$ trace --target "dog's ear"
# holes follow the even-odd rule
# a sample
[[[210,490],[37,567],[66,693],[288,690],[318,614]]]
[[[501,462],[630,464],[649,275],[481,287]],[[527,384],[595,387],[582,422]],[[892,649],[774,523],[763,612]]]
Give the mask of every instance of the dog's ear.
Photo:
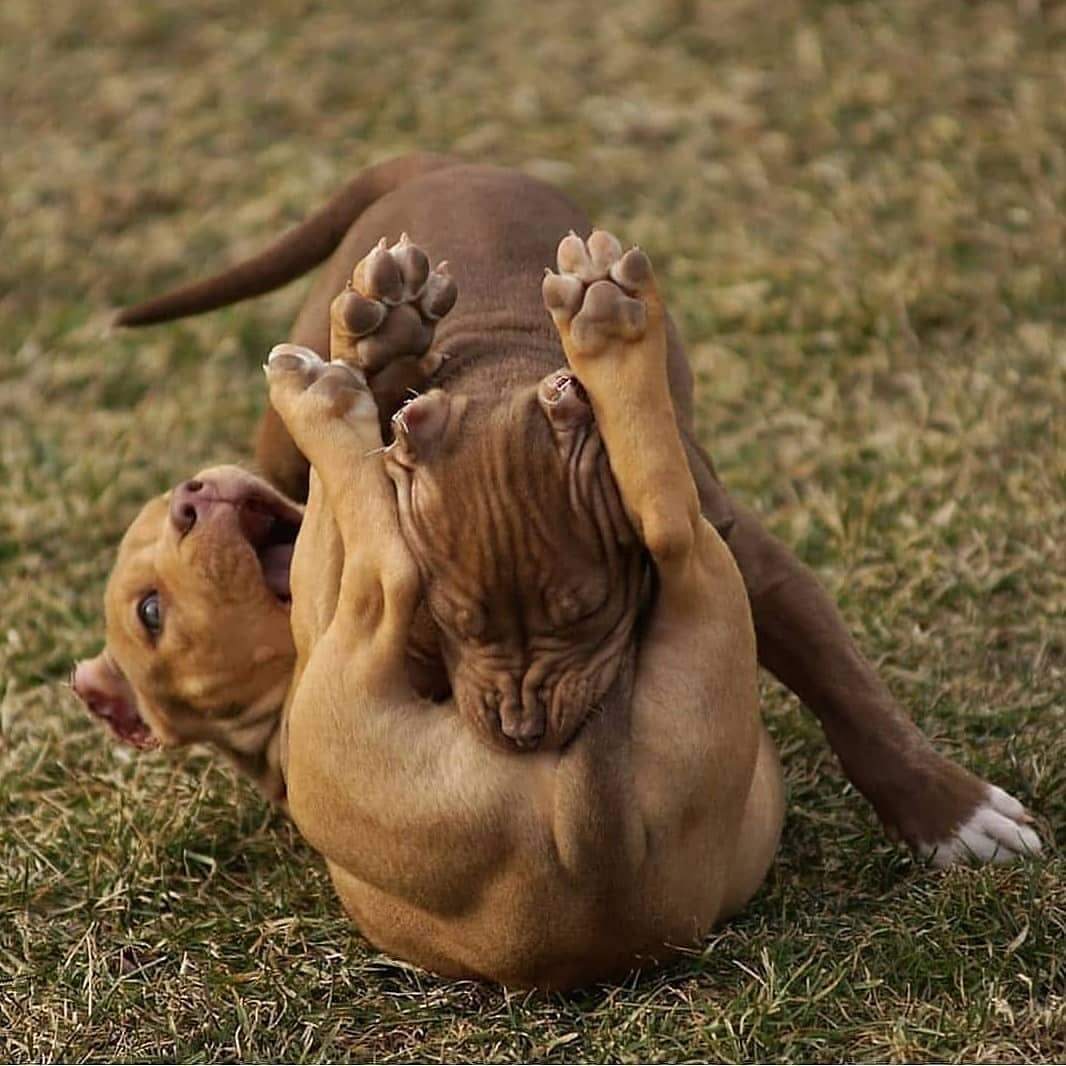
[[[71,687],[93,715],[101,719],[119,740],[141,750],[157,747],[158,741],[141,715],[135,690],[105,650],[95,657],[77,663],[71,675]]]
[[[565,434],[590,424],[594,417],[587,393],[577,378],[570,370],[552,371],[543,379],[538,388],[538,401],[556,434]]]
[[[399,462],[410,467],[425,460],[438,451],[446,441],[456,430],[468,402],[465,396],[453,396],[439,389],[435,389],[425,394],[417,397],[406,404],[393,416],[392,423],[395,444],[392,453]]]

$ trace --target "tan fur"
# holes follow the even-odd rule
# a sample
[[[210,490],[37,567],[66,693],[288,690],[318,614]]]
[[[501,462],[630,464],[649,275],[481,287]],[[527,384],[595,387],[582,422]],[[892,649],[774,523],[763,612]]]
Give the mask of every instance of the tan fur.
[[[487,977],[517,986],[562,987],[615,975],[693,943],[725,912],[741,906],[762,880],[775,847],[783,812],[779,767],[757,713],[754,636],[742,582],[728,549],[700,512],[669,402],[662,315],[639,342],[603,356],[616,364],[603,394],[590,384],[621,495],[639,529],[684,528],[686,545],[647,543],[661,576],[659,595],[639,645],[631,645],[602,704],[564,751],[511,756],[483,744],[450,704],[428,705],[410,687],[405,668],[407,631],[421,592],[418,566],[404,544],[371,399],[357,374],[290,353],[271,360],[271,400],[316,472],[293,570],[294,628],[300,664],[288,712],[287,778],[291,813],[306,838],[326,856],[343,904],[367,936],[382,948],[446,974]],[[615,425],[650,382],[657,396],[642,448]],[[678,492],[646,498],[647,472],[668,469]],[[332,578],[323,598],[323,560]],[[335,336],[332,355],[345,357]]]
[[[245,773],[254,778],[268,799],[279,799],[284,792],[273,742],[295,662],[288,610],[264,585],[253,550],[239,531],[235,507],[220,506],[182,537],[169,518],[170,493],[149,502],[124,536],[105,597],[107,645],[95,663],[81,666],[99,686],[114,685],[132,701],[163,747],[198,741],[216,744]],[[278,496],[269,486],[236,467],[218,467],[200,472],[221,494],[234,499],[251,490],[262,497]],[[150,589],[159,591],[165,623],[157,640],[147,632],[137,616],[137,604]]]
[[[524,372],[527,384],[563,362],[561,345],[536,291],[541,273],[552,261],[556,243],[567,230],[589,231],[586,217],[561,194],[521,174],[418,154],[382,164],[361,173],[328,205],[260,255],[217,276],[123,313],[122,322],[132,324],[196,313],[282,285],[329,256],[290,333],[291,340],[326,354],[329,343],[329,306],[359,260],[384,233],[394,241],[405,228],[429,244],[433,259],[450,258],[459,283],[460,300],[437,333],[438,348],[450,357],[435,378],[441,387],[474,364],[483,364],[481,389],[490,397],[515,384],[490,368],[497,359],[519,353],[537,362],[537,373]],[[716,481],[708,458],[691,437],[692,381],[676,331],[667,317],[668,369],[674,412],[704,515],[724,536],[743,577],[755,625],[760,660],[816,713],[848,776],[874,806],[887,829],[923,851],[943,841],[976,812],[990,786],[934,751],[854,645],[838,612],[810,572]],[[279,712],[274,686],[257,678],[259,647],[280,647],[272,612],[266,612],[270,640],[253,639],[244,653],[228,658],[233,693],[250,700],[237,723],[220,705],[172,719],[166,708],[178,706],[186,669],[195,688],[197,660],[175,656],[169,669],[153,668],[155,648],[124,636],[112,620],[130,612],[130,596],[109,595],[109,645],[99,657],[79,665],[74,687],[91,704],[98,695],[136,707],[140,701],[155,733],[169,743],[201,739],[217,744],[272,797],[279,797]],[[166,563],[169,593],[200,625],[188,638],[212,649],[259,625],[255,600],[218,615],[195,563],[174,553]],[[270,409],[259,434],[259,464],[273,482],[300,496],[306,491],[307,463]],[[436,628],[423,610],[414,619],[408,647],[408,671],[419,692],[439,696],[447,694]],[[167,537],[165,509],[153,502],[137,520],[115,569],[111,585],[118,590]],[[332,616],[339,579],[323,561],[319,583],[305,582],[306,625]],[[407,384],[399,382],[383,400],[386,415],[398,402]]]

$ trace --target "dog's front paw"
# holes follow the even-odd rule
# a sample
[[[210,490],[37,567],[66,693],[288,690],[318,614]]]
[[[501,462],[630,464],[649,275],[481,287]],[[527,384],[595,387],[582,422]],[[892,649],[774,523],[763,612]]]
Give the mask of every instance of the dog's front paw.
[[[336,297],[331,307],[331,358],[357,367],[370,377],[398,358],[417,358],[427,378],[441,362],[440,354],[429,351],[437,322],[450,311],[457,298],[456,285],[443,261],[433,270],[424,251],[403,234],[397,243],[389,247],[384,238],[355,268],[346,290]]]
[[[265,367],[271,403],[280,416],[299,447],[310,457],[316,434],[322,434],[331,424],[344,423],[355,431],[359,443],[369,450],[381,446],[377,407],[361,371],[347,364],[325,362],[311,349],[291,344],[279,344],[272,349]]]
[[[968,817],[943,839],[933,843],[918,843],[917,852],[937,868],[966,863],[1004,863],[1023,857],[1040,855],[1042,844],[1023,805],[1008,793],[998,787],[983,783],[984,793],[978,805]]]
[[[557,251],[558,273],[547,273],[543,283],[543,299],[563,339],[570,363],[580,374],[583,359],[603,354],[621,341],[624,346],[642,340],[662,317],[662,309],[650,261],[642,251],[635,247],[623,252],[620,242],[608,232],[596,229],[585,242],[573,232],[562,240]]]

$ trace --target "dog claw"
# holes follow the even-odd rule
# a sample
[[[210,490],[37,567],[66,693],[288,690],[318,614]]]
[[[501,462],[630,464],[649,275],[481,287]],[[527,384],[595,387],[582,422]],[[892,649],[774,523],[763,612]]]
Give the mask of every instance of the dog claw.
[[[612,262],[608,272],[609,278],[632,294],[641,290],[651,282],[653,275],[650,261],[643,251],[635,247],[629,250],[616,261]]]
[[[294,369],[322,363],[321,358],[311,349],[304,346],[287,343],[281,343],[274,346],[268,354],[265,370],[290,368]]]
[[[422,249],[411,243],[404,233],[399,242],[390,249],[393,260],[399,269],[403,281],[401,298],[406,302],[415,299],[423,290],[430,272],[428,257]]]
[[[419,306],[424,316],[433,321],[437,321],[449,312],[454,305],[458,295],[455,281],[439,267],[426,281],[425,286],[419,301]],[[440,265],[446,267],[446,263]]]

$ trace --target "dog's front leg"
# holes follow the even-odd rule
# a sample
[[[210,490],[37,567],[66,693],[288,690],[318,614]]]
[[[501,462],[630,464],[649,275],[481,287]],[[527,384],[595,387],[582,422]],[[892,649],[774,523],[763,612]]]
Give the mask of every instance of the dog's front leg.
[[[632,723],[635,790],[651,837],[679,831],[687,810],[706,809],[708,788],[714,790],[713,815],[681,850],[688,852],[692,869],[677,872],[677,886],[695,886],[724,911],[735,911],[760,884],[775,849],[784,806],[779,770],[773,744],[759,722],[754,631],[745,590],[732,555],[713,526],[704,519],[669,392],[663,307],[648,260],[636,248],[624,254],[614,237],[596,231],[586,244],[573,234],[559,248],[559,274],[544,279],[544,298],[560,333],[568,360],[588,394],[626,512],[655,562],[660,587],[641,641]]]
[[[310,506],[308,521],[314,520],[320,550],[302,595],[296,598],[293,620],[298,646],[314,643],[333,614],[339,577],[324,581],[321,569],[342,554],[350,566],[379,570],[383,560],[367,553],[366,513],[382,524],[380,544],[396,570],[406,572],[409,559],[394,525],[395,494],[382,473],[380,459],[367,465],[365,457],[380,454],[387,421],[406,395],[423,384],[444,358],[432,346],[436,324],[454,306],[457,290],[443,263],[432,269],[424,252],[405,235],[391,248],[383,240],[356,265],[345,289],[333,300],[330,311],[330,364],[308,349],[282,344],[273,351],[270,371],[272,399],[276,390],[282,407],[276,408],[288,431],[317,473],[310,494],[322,493],[325,506]],[[326,546],[338,539],[346,546],[341,553]],[[369,419],[375,405],[380,429]],[[298,565],[293,576],[298,584],[303,566]]]
[[[389,897],[415,898],[432,885],[432,909],[447,909],[465,897],[470,881],[498,859],[491,847],[473,850],[469,833],[480,825],[478,811],[495,805],[499,783],[490,768],[479,775],[482,747],[461,725],[452,707],[424,702],[413,690],[406,671],[406,639],[420,595],[420,577],[399,528],[393,483],[385,473],[376,407],[360,372],[342,363],[326,363],[310,352],[283,345],[273,353],[267,369],[271,402],[313,467],[308,517],[322,539],[297,545],[293,574],[294,615],[303,611],[305,601],[323,597],[321,568],[334,566],[326,556],[340,548],[344,559],[338,584],[326,593],[335,605],[329,624],[296,636],[300,665],[290,706],[287,779],[291,812],[302,833],[334,866]],[[338,544],[320,520],[326,510],[335,526]]]
[[[451,704],[434,704],[420,698],[410,684],[406,661],[410,624],[421,595],[420,575],[399,528],[395,489],[385,470],[377,409],[351,347],[351,336],[336,326],[351,293],[343,293],[334,304],[333,362],[326,363],[311,351],[284,344],[273,351],[267,370],[271,402],[312,467],[311,492],[305,523],[316,539],[298,542],[293,568],[294,625],[299,656],[297,680],[289,709],[288,781],[290,809],[301,832],[330,862],[346,904],[356,917],[366,899],[405,901],[430,914],[445,914],[468,904],[471,893],[497,870],[508,845],[502,810],[526,810],[517,800],[518,776],[464,727]],[[335,555],[341,556],[340,575],[336,576]]]
[[[544,281],[544,299],[559,331],[568,361],[588,393],[626,512],[656,564],[661,584],[660,601],[666,614],[700,612],[708,574],[733,565],[723,541],[701,516],[699,500],[676,419],[667,376],[665,311],[647,257],[636,248],[624,253],[614,236],[597,230],[586,243],[573,234],[563,240],[558,250],[559,274],[549,274]]]
[[[326,363],[309,350],[283,344],[273,350],[267,369],[271,402],[312,467],[311,519],[322,531],[321,512],[327,509],[339,539],[324,550],[331,558],[316,558],[310,573],[305,571],[306,552],[298,551],[294,574],[293,603],[320,599],[323,581],[318,566],[335,567],[338,546],[342,557],[338,588],[333,588],[331,626],[343,630],[344,640],[361,651],[369,647],[375,673],[386,679],[399,671],[396,682],[405,698],[413,696],[403,672],[407,633],[420,590],[419,573],[398,528],[394,489],[383,468],[381,439],[376,406],[361,372],[342,362]],[[313,649],[297,634],[298,651],[305,660]],[[318,618],[311,640],[322,636],[324,615]]]

